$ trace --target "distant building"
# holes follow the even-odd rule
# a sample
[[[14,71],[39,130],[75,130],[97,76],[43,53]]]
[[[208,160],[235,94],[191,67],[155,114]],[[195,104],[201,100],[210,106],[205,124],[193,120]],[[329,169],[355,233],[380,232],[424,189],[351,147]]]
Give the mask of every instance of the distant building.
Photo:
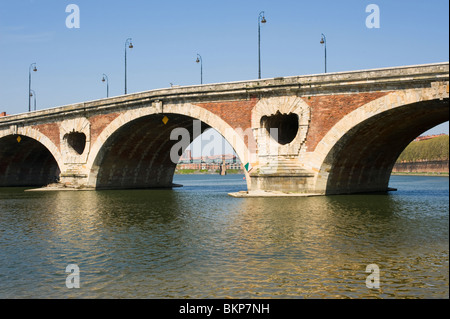
[[[422,141],[427,140],[441,136],[445,135],[447,134],[442,133],[440,134],[430,135],[424,136],[420,136],[413,140],[416,141]]]
[[[211,156],[193,157],[190,150],[186,150],[180,158],[179,163],[178,161],[177,169],[207,170],[220,170],[223,164],[227,168],[225,169],[242,170],[243,168],[242,164],[237,156],[233,154],[215,155]]]

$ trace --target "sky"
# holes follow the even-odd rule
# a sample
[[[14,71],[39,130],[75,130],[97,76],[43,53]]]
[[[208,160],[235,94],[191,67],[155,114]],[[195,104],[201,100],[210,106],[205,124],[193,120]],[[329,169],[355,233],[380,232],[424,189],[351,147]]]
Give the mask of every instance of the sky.
[[[324,47],[319,43],[323,32],[327,37],[327,72],[336,72],[443,62],[449,62],[449,2],[445,0],[416,1],[412,0],[326,0],[307,1],[299,0],[181,0],[163,1],[141,0],[116,1],[106,0],[0,0],[0,111],[15,114],[28,112],[28,80],[30,63],[35,63],[38,71],[32,73],[32,87],[36,94],[37,109],[44,109],[106,97],[106,84],[101,81],[103,73],[108,75],[110,97],[124,94],[124,52],[126,38],[131,38],[134,48],[127,51],[128,71],[128,94],[178,85],[200,85],[200,66],[195,61],[198,53],[203,59],[203,83],[215,83],[256,79],[258,75],[257,44],[258,14],[264,10],[267,23],[261,26],[261,44],[262,78],[324,73]],[[368,4],[376,4],[380,11],[380,28],[367,28],[366,19],[371,13],[365,12]],[[68,28],[66,21],[73,11],[66,12],[66,7],[73,3],[79,7],[79,28]],[[448,133],[448,122],[433,129],[429,133]]]

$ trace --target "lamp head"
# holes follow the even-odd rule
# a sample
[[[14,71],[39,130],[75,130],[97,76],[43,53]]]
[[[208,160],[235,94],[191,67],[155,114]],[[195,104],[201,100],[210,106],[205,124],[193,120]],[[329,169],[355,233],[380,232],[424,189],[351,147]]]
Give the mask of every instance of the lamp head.
[[[267,21],[264,16],[263,16],[261,20],[261,23],[265,24]]]
[[[132,49],[133,47],[133,45],[130,41],[129,48]]]

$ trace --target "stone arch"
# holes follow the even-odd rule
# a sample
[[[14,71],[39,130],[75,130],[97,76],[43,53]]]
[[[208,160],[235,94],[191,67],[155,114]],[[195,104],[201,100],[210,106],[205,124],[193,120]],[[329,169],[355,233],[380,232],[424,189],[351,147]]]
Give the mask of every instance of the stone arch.
[[[50,139],[37,130],[28,127],[25,128],[13,126],[8,130],[0,131],[0,144],[2,144],[0,148],[0,186],[43,186],[57,180],[61,171],[63,165],[60,152]]]
[[[189,103],[173,104],[167,104],[163,106],[158,102],[155,107],[151,106],[129,110],[120,115],[107,126],[92,145],[88,159],[87,166],[90,170],[88,181],[88,185],[92,187],[97,187],[98,183],[100,167],[106,153],[111,146],[109,144],[121,130],[131,125],[139,122],[146,125],[156,117],[160,127],[170,129],[178,127],[176,126],[169,126],[176,122],[179,125],[188,127],[193,120],[199,120],[207,126],[206,128],[213,128],[219,132],[231,145],[240,159],[244,164],[250,160],[251,156],[243,139],[232,127],[218,116],[211,112],[201,107]],[[166,152],[166,155],[150,159],[152,161],[171,161],[168,159],[167,144],[155,142],[153,146],[147,148],[145,152],[157,151]],[[153,138],[165,138],[167,141],[167,131],[154,132]],[[169,116],[167,124],[162,125],[161,121],[165,115]],[[167,184],[168,180],[172,178],[173,172],[163,182]],[[248,186],[250,179],[247,172],[245,172]],[[149,159],[146,153],[140,157]],[[138,151],[130,148],[131,152]],[[154,186],[155,188],[163,184]],[[172,170],[171,166],[168,170]]]
[[[394,92],[364,105],[348,114],[335,125],[324,137],[317,146],[312,156],[307,159],[311,169],[317,172],[315,183],[315,190],[326,194],[383,191],[389,190],[388,184],[391,172],[396,160],[405,147],[416,137],[425,131],[449,119],[447,83],[438,83],[427,88],[420,88]]]
[[[58,164],[59,168],[62,169],[63,163],[62,156],[57,146],[45,135],[39,131],[30,127],[23,127],[11,126],[9,130],[0,130],[0,138],[5,137],[9,135],[16,135],[25,136],[35,140],[41,144],[46,147],[47,150],[51,153],[55,160]]]

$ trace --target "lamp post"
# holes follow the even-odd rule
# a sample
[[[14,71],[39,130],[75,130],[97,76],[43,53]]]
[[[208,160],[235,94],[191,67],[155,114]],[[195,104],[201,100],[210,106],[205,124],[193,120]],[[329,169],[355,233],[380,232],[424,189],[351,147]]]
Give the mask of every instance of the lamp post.
[[[30,97],[33,96],[34,100],[34,111],[36,111],[36,94],[34,90],[30,90]]]
[[[201,73],[201,84],[203,84],[203,73],[202,58],[198,53],[197,56],[196,63],[200,63]]]
[[[261,79],[261,62],[260,45],[261,38],[260,35],[260,24],[262,23],[264,24],[268,21],[265,19],[264,12],[265,11],[261,11],[258,17],[258,64],[259,68],[258,75],[258,79]]]
[[[109,80],[107,75],[105,74],[103,74],[102,82],[106,82],[107,92],[107,99],[109,96]]]
[[[28,101],[29,106],[28,111],[31,112],[31,71],[37,72],[36,63],[32,63],[29,68],[29,86]]]
[[[133,48],[132,39],[130,38],[128,38],[125,43],[125,94],[127,94],[127,48],[131,49]]]
[[[327,73],[327,55],[326,42],[326,38],[324,34],[322,32],[322,37],[320,43],[324,45],[325,62],[325,73]]]

